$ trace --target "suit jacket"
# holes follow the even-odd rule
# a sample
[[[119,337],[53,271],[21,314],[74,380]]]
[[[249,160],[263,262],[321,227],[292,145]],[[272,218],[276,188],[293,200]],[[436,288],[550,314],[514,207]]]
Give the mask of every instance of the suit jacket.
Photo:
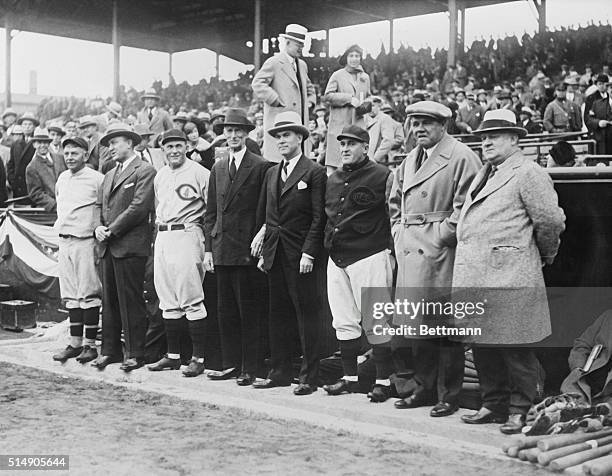
[[[309,106],[316,104],[316,95],[315,90],[308,76],[308,69],[306,64],[302,59],[298,59],[298,66],[300,75],[301,91],[298,81],[296,72],[285,53],[281,53],[266,60],[255,76],[251,84],[255,97],[264,102],[264,131],[273,127],[276,115],[281,112],[288,111],[294,111],[299,114],[304,125],[308,124],[308,114]],[[265,132],[263,148],[263,157],[270,161],[280,162],[283,158],[277,148],[275,139]]]
[[[151,224],[150,219],[154,210],[154,188],[153,183],[156,172],[152,166],[141,160],[137,155],[117,178],[113,187],[113,181],[117,172],[117,168],[110,171],[105,175],[97,203],[99,211],[100,224],[108,227],[112,234],[110,238],[101,244],[101,257],[109,250],[113,257],[118,258],[141,256],[149,256],[151,247]]]
[[[25,172],[27,167],[34,155],[35,151],[32,143],[24,141],[16,141],[11,145],[9,162],[7,168],[7,177],[13,191],[13,197],[18,198],[16,197],[28,196],[27,186],[25,178]]]
[[[469,189],[457,226],[457,244],[453,277],[453,287],[472,288],[501,288],[501,294],[494,299],[488,299],[492,307],[487,309],[486,316],[482,323],[482,337],[476,342],[509,345],[534,343],[543,339],[551,333],[550,317],[542,269],[542,261],[552,259],[556,256],[560,241],[560,235],[564,229],[565,216],[558,204],[558,198],[551,179],[547,172],[537,164],[525,158],[522,152],[518,151],[509,157],[473,199],[472,192],[488,174],[487,166],[481,169]]]
[[[205,246],[206,252],[212,252],[215,265],[254,265],[250,250],[250,244],[257,231],[257,204],[264,184],[265,174],[271,163],[247,149],[233,182],[229,179],[229,159],[225,158],[218,161],[213,165],[209,181],[207,205],[204,220]]]
[[[288,260],[295,265],[296,273],[303,252],[316,259],[323,246],[323,237],[326,218],[324,209],[326,184],[327,178],[325,168],[315,163],[303,154],[283,186],[280,190],[280,163],[269,168],[265,177],[265,182],[259,202],[258,223],[265,220],[266,228],[262,254],[264,261],[263,266],[266,271],[270,270],[274,262],[279,243],[281,244]]]
[[[481,107],[476,105],[469,110],[465,107],[466,108],[459,108],[457,115],[456,124],[459,129],[462,133],[469,133],[468,126],[472,131],[478,128],[483,118],[484,113]]]
[[[391,117],[384,113],[380,112],[375,118],[371,118],[367,126],[370,137],[368,156],[373,160],[377,162],[383,162],[387,160],[389,153],[395,144],[396,134],[396,123]]]
[[[110,152],[108,148],[100,144],[100,139],[102,138],[102,134],[95,132],[93,136],[89,139],[85,138],[89,143],[87,165],[96,170],[101,170],[105,163],[110,157]]]
[[[570,373],[561,385],[561,391],[565,393],[574,392],[579,392],[588,403],[608,401],[612,398],[612,372],[608,372],[603,389],[601,393],[593,395],[588,379],[590,375],[606,366],[612,357],[612,311],[608,310],[604,313],[576,339],[568,359]],[[592,350],[597,344],[601,344],[603,348],[599,355],[594,361],[588,373],[580,370],[585,364]]]
[[[171,118],[168,112],[158,106],[155,109],[153,116],[149,121],[149,113],[146,107],[139,111],[137,117],[137,123],[148,125],[151,131],[157,136],[167,130],[172,129],[173,125]]]
[[[67,169],[62,156],[49,152],[53,160],[53,164],[49,163],[46,159],[36,156],[33,159],[28,165],[26,169],[26,182],[31,201],[34,206],[43,207],[46,212],[56,212],[55,186],[58,178],[61,173]]]
[[[588,114],[587,125],[597,143],[597,154],[612,154],[612,125],[609,125],[604,128],[599,128],[599,121],[601,120],[612,121],[612,109],[608,98],[596,100],[592,105]]]

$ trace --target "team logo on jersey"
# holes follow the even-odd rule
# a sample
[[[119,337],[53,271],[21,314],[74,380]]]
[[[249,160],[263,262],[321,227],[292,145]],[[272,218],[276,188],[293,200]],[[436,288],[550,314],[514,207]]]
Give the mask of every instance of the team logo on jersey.
[[[372,191],[369,187],[361,186],[353,190],[350,194],[351,200],[355,202],[358,206],[367,208],[373,206],[376,201],[376,196],[373,190]]]
[[[196,189],[190,184],[182,184],[176,188],[176,192],[179,197],[183,200],[188,201],[193,201],[199,199],[200,195]]]

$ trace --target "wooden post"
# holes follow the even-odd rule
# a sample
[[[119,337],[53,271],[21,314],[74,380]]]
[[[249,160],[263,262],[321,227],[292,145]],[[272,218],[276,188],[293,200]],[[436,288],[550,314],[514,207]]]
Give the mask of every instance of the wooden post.
[[[460,46],[461,50],[459,51],[463,54],[464,53],[466,48],[465,31],[465,21],[466,9],[464,5],[462,5],[460,9],[461,18],[460,29]]]
[[[12,107],[11,81],[11,61],[12,31],[10,18],[8,13],[5,18],[5,88],[5,108]]]
[[[172,83],[173,79],[173,53],[171,52],[169,52],[168,57],[168,76],[169,84]]]
[[[262,0],[255,0],[254,30],[254,59],[253,64],[254,62],[255,71],[259,70],[261,66],[261,58],[262,36],[261,22],[262,22],[261,8]]]
[[[219,52],[215,52],[215,75],[217,80],[219,80],[220,74],[219,68],[220,60],[220,54]]]
[[[450,23],[449,34],[449,47],[448,52],[447,65],[455,65],[456,60],[456,56],[458,27],[458,16],[457,5],[456,0],[448,0],[448,7]]]
[[[394,52],[394,19],[390,17],[389,22],[389,52],[392,53]]]
[[[114,55],[113,84],[113,98],[115,101],[119,101],[120,82],[120,45],[118,29],[118,0],[113,0],[112,19],[112,39]]]

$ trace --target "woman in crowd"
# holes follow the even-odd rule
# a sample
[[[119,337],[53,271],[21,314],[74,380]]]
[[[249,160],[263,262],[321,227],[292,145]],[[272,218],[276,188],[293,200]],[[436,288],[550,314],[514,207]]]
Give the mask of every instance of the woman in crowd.
[[[338,61],[343,68],[334,72],[328,82],[323,99],[330,107],[326,146],[326,159],[325,163],[328,169],[328,173],[339,167],[341,163],[339,144],[336,138],[345,126],[353,124],[365,128],[365,120],[363,116],[367,111],[361,106],[370,94],[370,78],[361,65],[364,51],[357,45],[352,45],[345,52]]]
[[[190,121],[184,125],[183,130],[187,138],[187,157],[192,160],[199,163],[210,170],[215,161],[211,159],[210,154],[206,154],[206,152],[211,146],[211,144],[200,136],[200,132],[196,124]]]

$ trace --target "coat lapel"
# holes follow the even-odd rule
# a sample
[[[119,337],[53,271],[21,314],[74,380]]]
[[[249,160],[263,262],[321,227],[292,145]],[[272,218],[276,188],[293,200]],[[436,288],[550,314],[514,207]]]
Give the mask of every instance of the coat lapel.
[[[253,163],[248,151],[246,151],[241,162],[240,166],[237,171],[236,176],[233,182],[231,182],[229,190],[226,198],[224,202],[224,209],[228,206],[233,199],[235,195],[242,185],[246,180],[252,171]],[[229,178],[229,170],[227,167],[228,173],[228,180]]]
[[[284,56],[280,59],[282,67],[281,65],[282,70],[295,84],[299,86],[297,78],[297,74],[293,67]],[[299,69],[299,60],[297,63]]]
[[[281,197],[297,183],[302,177],[306,173],[308,162],[307,164],[307,159],[303,154],[299,159],[293,170],[287,179],[284,185],[281,193]]]
[[[118,178],[114,179],[115,184],[112,188],[111,193],[115,191],[120,185],[132,175],[141,164],[142,160],[136,156],[130,163],[127,168],[122,171]],[[114,173],[115,175],[117,172],[117,168],[116,166]]]
[[[482,200],[505,185],[515,174],[515,169],[521,165],[522,161],[522,157],[520,153],[517,153],[507,159],[507,166],[499,170],[489,179],[484,187],[473,200],[472,204]],[[484,173],[480,171],[473,183],[479,183],[483,178]]]
[[[427,158],[416,173],[415,172],[409,180],[405,180],[403,190],[403,192],[425,181],[443,168],[447,166],[453,149],[453,143],[451,137],[445,134],[441,141],[436,148],[432,156]],[[417,149],[413,157],[413,163],[418,155],[418,150]],[[414,163],[411,168],[414,170]]]

